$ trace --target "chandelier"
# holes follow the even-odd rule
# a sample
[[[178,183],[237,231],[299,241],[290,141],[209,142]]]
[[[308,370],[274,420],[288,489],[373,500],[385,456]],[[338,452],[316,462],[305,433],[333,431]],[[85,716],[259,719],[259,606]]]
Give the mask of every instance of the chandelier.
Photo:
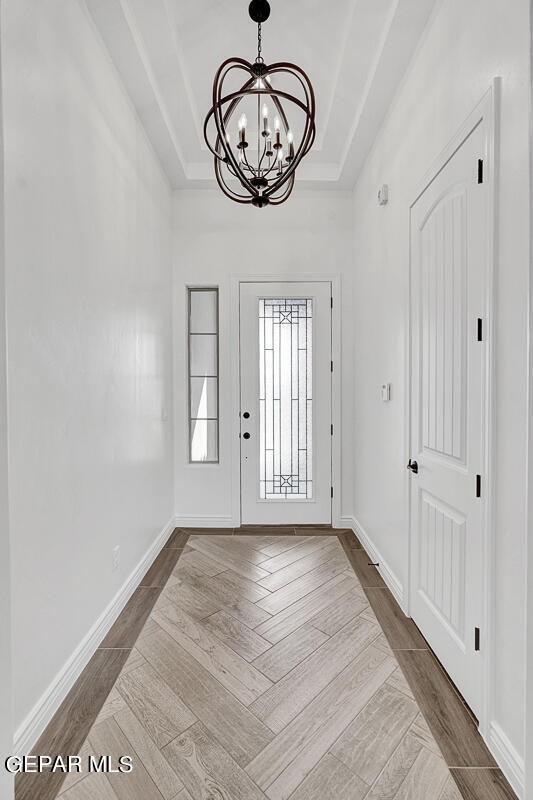
[[[232,200],[261,208],[269,204],[278,205],[288,198],[294,186],[296,168],[312,146],[315,136],[315,100],[312,86],[304,71],[293,63],[283,62],[266,65],[262,57],[262,24],[270,16],[270,6],[267,0],[252,0],[249,6],[249,15],[258,26],[258,53],[253,63],[240,58],[230,58],[223,62],[215,76],[213,87],[213,105],[204,122],[204,138],[214,157],[215,176],[222,191]]]

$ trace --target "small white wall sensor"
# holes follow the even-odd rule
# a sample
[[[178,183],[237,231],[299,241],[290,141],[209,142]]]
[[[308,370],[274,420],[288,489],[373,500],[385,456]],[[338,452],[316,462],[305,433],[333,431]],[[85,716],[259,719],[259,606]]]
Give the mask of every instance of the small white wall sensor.
[[[377,196],[379,205],[385,205],[388,203],[389,195],[389,188],[387,184],[383,184],[378,190]]]
[[[381,397],[383,402],[389,402],[391,399],[391,385],[390,383],[386,383],[381,386]]]

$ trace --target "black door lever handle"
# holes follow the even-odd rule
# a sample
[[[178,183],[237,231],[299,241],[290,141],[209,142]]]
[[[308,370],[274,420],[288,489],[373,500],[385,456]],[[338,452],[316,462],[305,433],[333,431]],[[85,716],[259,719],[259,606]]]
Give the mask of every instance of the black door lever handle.
[[[407,465],[407,468],[415,474],[418,474],[418,464],[416,460],[412,461],[410,458],[409,461]]]

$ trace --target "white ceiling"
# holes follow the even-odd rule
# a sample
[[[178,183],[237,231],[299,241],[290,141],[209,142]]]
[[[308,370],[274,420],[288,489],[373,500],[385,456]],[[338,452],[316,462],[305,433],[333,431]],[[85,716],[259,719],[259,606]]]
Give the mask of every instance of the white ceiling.
[[[263,26],[263,55],[266,62],[289,60],[305,69],[315,89],[317,108],[317,138],[313,149],[298,169],[297,181],[312,187],[351,189],[414,51],[436,0],[271,0],[271,17]],[[218,67],[227,57],[238,56],[253,62],[256,54],[257,28],[248,15],[248,0],[85,0],[174,189],[209,185],[214,182],[212,158],[203,140],[203,122],[211,103],[213,77]]]

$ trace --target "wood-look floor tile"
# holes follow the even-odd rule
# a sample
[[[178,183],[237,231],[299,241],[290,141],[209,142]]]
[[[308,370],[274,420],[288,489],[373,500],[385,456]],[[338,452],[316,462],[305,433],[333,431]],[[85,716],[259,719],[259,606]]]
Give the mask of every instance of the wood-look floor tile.
[[[368,786],[330,754],[326,754],[311,771],[290,797],[290,800],[328,800],[363,800],[368,791]]]
[[[256,632],[273,643],[277,643],[286,636],[291,633],[345,593],[353,589],[355,584],[354,578],[346,573],[341,573],[316,590],[256,627]]]
[[[431,797],[439,798],[449,776],[449,771],[443,759],[425,748],[422,748],[409,772],[397,793],[395,800],[424,800]]]
[[[120,757],[127,756],[132,758],[133,768],[131,772],[114,773],[108,772],[106,776],[114,792],[119,800],[164,800],[163,796],[150,776],[141,760],[115,720],[107,719],[91,729],[89,737],[89,744],[97,755],[109,756],[112,760],[114,767],[118,767]]]
[[[245,534],[265,537],[274,536],[290,536],[295,534],[295,530],[294,526],[272,526],[250,525],[243,525],[239,528],[234,528],[234,534],[240,535]]]
[[[126,703],[115,687],[113,687],[104,704],[94,724],[97,724],[110,717],[115,716],[113,715],[126,707]]]
[[[133,648],[131,651],[129,656],[121,671],[121,675],[125,675],[134,670],[146,663],[144,658],[136,648]],[[148,624],[151,622],[150,617],[143,629],[143,633]],[[154,628],[151,632],[155,632]],[[150,628],[152,627],[150,624]]]
[[[190,552],[181,558],[180,565],[193,566],[200,570],[200,572],[211,577],[221,573],[227,568],[192,547]]]
[[[355,589],[343,595],[334,602],[329,605],[310,620],[310,624],[314,627],[331,636],[338,632],[345,625],[357,616],[368,607],[368,602],[365,595],[359,588]]]
[[[160,592],[157,588],[140,587],[136,589],[123,610],[101,644],[100,648],[133,648],[140,632],[145,623]]]
[[[438,800],[464,800],[463,796],[459,790],[455,781],[450,775],[447,780],[444,787],[442,792]]]
[[[414,737],[425,747],[434,752],[441,757],[443,757],[441,751],[429,728],[429,727],[422,714],[419,712],[413,724],[410,729],[410,734]]]
[[[167,586],[163,591],[155,607],[156,609],[164,606],[169,603],[173,603],[177,604],[191,616],[196,619],[201,619],[221,610],[222,604],[215,602],[189,585],[177,580],[172,586]]]
[[[376,693],[331,749],[332,753],[368,785],[374,783],[381,771],[408,730],[418,714],[418,708],[415,702],[391,687],[384,684]]]
[[[430,651],[411,651],[397,650],[395,654],[432,733],[439,745],[446,762],[451,766],[496,767],[495,761],[477,732],[474,721],[452,687],[437,661]]]
[[[165,756],[181,776],[189,793],[194,800],[208,800],[208,798],[224,800],[264,800],[264,795],[239,765],[230,756],[213,735],[202,724],[198,723],[171,743],[164,750]]]
[[[224,611],[220,611],[202,621],[202,625],[238,654],[248,661],[252,661],[272,647],[271,643],[264,639],[247,626]]]
[[[180,589],[190,588],[200,593],[212,603],[215,607],[211,613],[223,610],[238,619],[250,628],[254,628],[260,624],[271,620],[271,615],[253,603],[243,598],[239,590],[230,582],[226,582],[224,578],[217,576],[211,579],[206,576],[187,576],[181,582],[180,586],[173,587],[167,591],[173,602],[183,607],[180,597]]]
[[[106,775],[101,773],[94,773],[84,776],[82,780],[73,785],[70,789],[60,796],[62,800],[118,800],[117,796],[113,790],[109,781]],[[35,795],[34,800],[42,800],[42,795]]]
[[[401,741],[375,782],[372,786],[365,800],[395,800],[396,796],[422,749],[421,743],[408,733]],[[420,800],[430,800],[430,798],[420,798]],[[418,800],[418,798],[412,798],[412,800]]]
[[[136,716],[159,748],[165,745],[197,721],[196,717],[185,704],[169,687],[159,676],[152,666],[145,664],[133,672],[119,678],[117,682],[117,688],[124,702]]]
[[[267,537],[261,537],[261,541],[264,543],[260,550],[270,558],[280,555],[306,542],[311,541],[311,537],[294,536],[287,538],[288,537],[270,537],[271,541],[268,543]]]
[[[338,557],[321,564],[305,574],[272,593],[264,599],[257,601],[256,605],[273,615],[278,613],[310,593],[346,570],[345,558]]]
[[[154,617],[160,626],[184,649],[238,699],[245,705],[249,705],[273,685],[270,680],[209,631],[206,627],[191,618],[177,606],[169,605],[153,613]]]
[[[60,790],[60,797],[75,785],[87,777],[89,756],[95,756],[91,749],[87,740],[84,744],[77,754],[81,760],[81,771],[79,772],[73,771],[66,774],[65,778]]]
[[[349,549],[364,549],[356,534],[351,530],[348,529],[338,533],[338,538],[340,543],[344,546]]]
[[[370,699],[395,668],[395,662],[370,646],[336,677],[312,703],[307,706],[245,769],[272,800],[287,798],[331,747],[335,741]]]
[[[173,800],[176,794],[183,789],[183,784],[162,753],[149,734],[148,729],[140,722],[132,711],[128,708],[116,714],[115,719],[120,728],[165,800]]]
[[[205,539],[201,537],[191,542],[195,549],[203,553],[220,564],[252,580],[257,580],[266,576],[270,573],[266,568],[257,566],[228,552],[222,545],[216,544],[215,540]]]
[[[452,768],[451,772],[460,790],[460,795],[466,800],[517,800],[515,794],[500,769],[456,769]]]
[[[251,705],[251,710],[271,728],[277,734],[308,705],[346,666],[376,638],[378,631],[372,624],[362,620],[356,619],[331,638],[275,684]]]
[[[223,742],[230,755],[242,766],[246,764],[265,748],[273,736],[272,732],[252,714],[204,668],[166,633],[154,634],[140,644],[141,652],[175,693],[186,699],[188,707],[204,724],[212,734]]]
[[[182,529],[176,528],[171,535],[167,541],[165,545],[166,548],[178,548],[176,549],[184,548],[187,544],[189,537],[189,533]]]
[[[273,592],[289,584],[301,576],[304,575],[323,563],[330,558],[338,558],[341,551],[334,539],[331,543],[318,551],[301,558],[285,567],[278,570],[258,582],[259,585]]]
[[[139,635],[137,642],[143,638],[161,630],[151,615],[149,616]],[[137,648],[132,648],[131,655],[127,662],[123,671],[125,671],[126,666],[129,666],[131,657],[142,662],[135,665],[139,667],[144,660]],[[157,602],[154,608],[157,608]],[[137,655],[133,656],[136,651]]]
[[[164,587],[168,579],[180,557],[182,551],[178,549],[168,548],[163,548],[141,581],[140,586],[147,587]]]
[[[331,547],[332,541],[327,537],[312,538],[299,544],[295,547],[269,559],[262,562],[261,568],[270,572],[274,572],[280,569],[298,561],[302,557],[318,551],[325,547]],[[266,577],[266,575],[260,577]]]
[[[127,658],[129,651],[120,649],[116,650],[97,650],[54,716],[52,721],[38,741],[33,749],[33,753],[68,756],[79,752],[93,723],[97,717]],[[18,775],[16,779],[16,800],[52,800],[56,797],[65,776],[59,772],[53,773],[28,773]]]
[[[231,570],[226,570],[219,574],[219,578],[225,586],[234,590],[243,598],[253,602],[262,599],[270,594],[269,590],[264,588],[256,582],[247,579]]]
[[[370,565],[371,560],[364,549],[352,549],[345,545],[342,545],[347,558],[360,581],[363,588],[369,588],[384,587],[387,586],[376,568]]]
[[[287,674],[328,640],[328,636],[310,625],[304,625],[299,628],[276,644],[271,646],[267,652],[255,659],[254,665],[274,682],[280,681]]]
[[[192,538],[195,538],[207,536],[225,536],[230,535],[234,532],[234,528],[230,527],[228,528],[188,528],[184,529],[187,534]]]
[[[390,646],[395,650],[406,649],[428,649],[428,644],[411,618],[406,617],[398,605],[391,592],[387,589],[374,589],[368,588],[366,592],[373,610],[386,636]]]
[[[387,682],[391,686],[402,692],[406,695],[412,699],[414,699],[414,696],[407,681],[406,680],[399,666],[390,677]]]

